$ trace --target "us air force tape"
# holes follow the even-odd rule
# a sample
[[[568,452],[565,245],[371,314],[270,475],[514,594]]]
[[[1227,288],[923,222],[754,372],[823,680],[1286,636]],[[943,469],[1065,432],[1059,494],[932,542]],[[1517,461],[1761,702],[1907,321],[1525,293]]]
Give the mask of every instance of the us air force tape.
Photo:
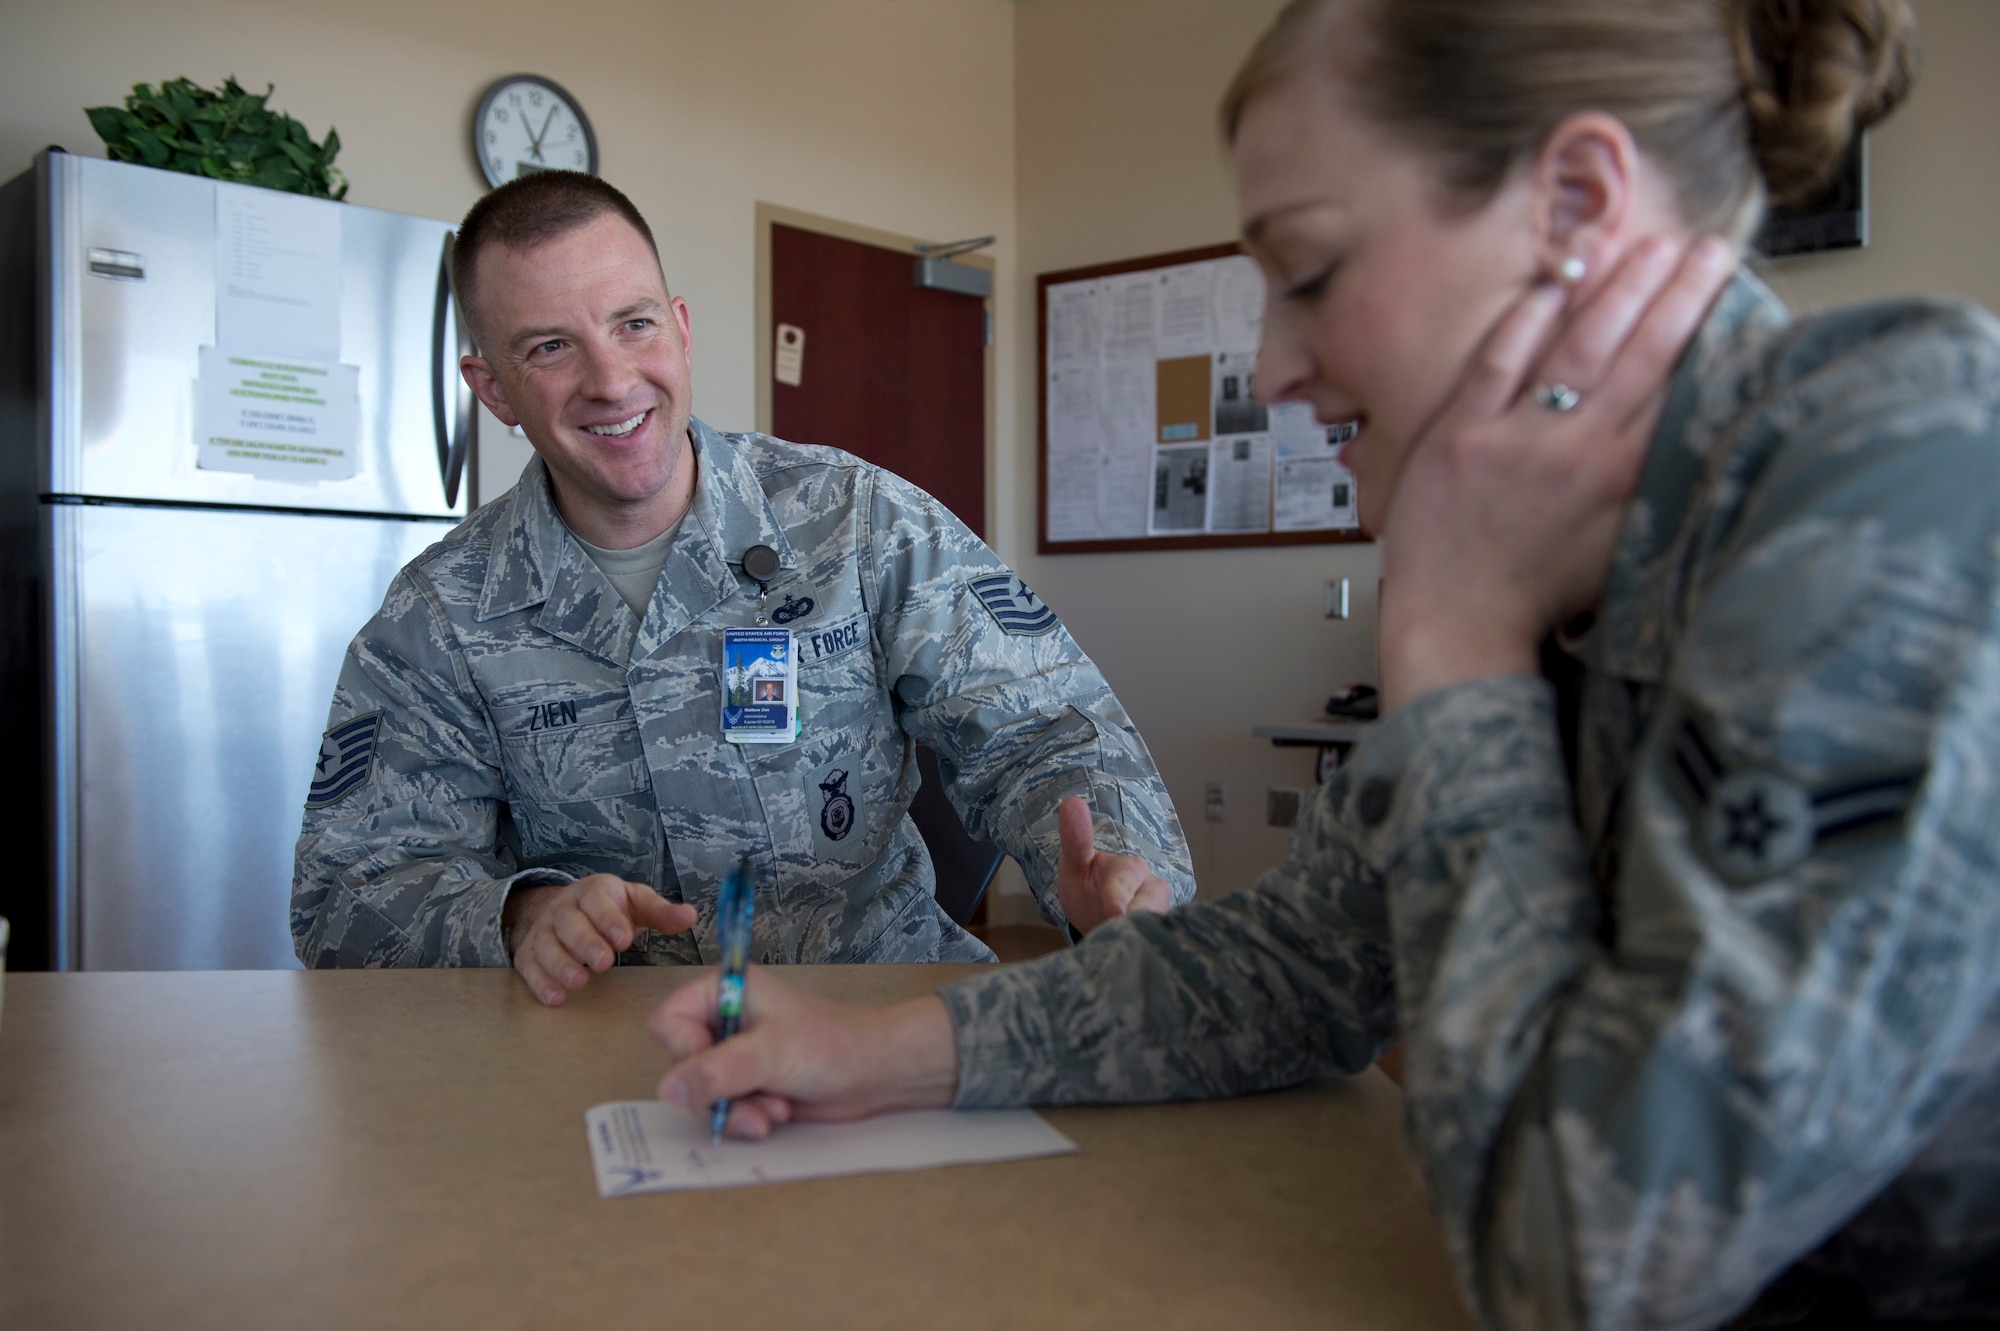
[[[1683,721],[1672,758],[1698,812],[1693,832],[1710,865],[1730,880],[1745,882],[1770,876],[1803,860],[1821,841],[1855,829],[1900,818],[1920,782],[1918,776],[1898,776],[1851,783],[1815,793],[1785,775],[1763,770],[1726,771],[1693,721]]]

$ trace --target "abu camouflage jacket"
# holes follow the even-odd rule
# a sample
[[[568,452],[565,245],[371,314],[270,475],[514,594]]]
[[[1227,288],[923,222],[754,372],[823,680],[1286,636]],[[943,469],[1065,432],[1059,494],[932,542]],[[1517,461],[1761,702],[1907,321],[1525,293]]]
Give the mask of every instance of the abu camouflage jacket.
[[[1091,798],[1101,848],[1145,857],[1185,901],[1194,889],[1184,837],[1148,751],[1100,674],[1050,612],[959,521],[914,486],[840,451],[693,425],[701,478],[642,622],[561,523],[539,459],[515,486],[405,568],[347,653],[296,855],[291,928],[305,965],[508,965],[499,919],[509,888],[608,871],[698,907],[699,924],[683,936],[642,935],[624,961],[714,961],[716,894],[741,852],[751,854],[758,891],[752,959],[774,962],[978,960],[992,955],[936,907],[931,862],[907,811],[920,779],[911,740],[935,747],[951,800],[974,837],[988,836],[1020,862],[1046,916],[1063,922],[1055,890],[1057,800],[1072,793]],[[761,596],[740,562],[759,543],[780,555],[763,608],[796,633],[802,733],[792,744],[738,745],[721,735],[723,629],[754,624]]]
[[[1582,668],[1571,779],[1550,684],[1533,676],[1477,680],[1423,698],[1383,720],[1296,826],[1288,859],[1249,891],[1166,914],[1113,921],[1070,952],[949,987],[965,1105],[1155,1099],[1241,1093],[1364,1068],[1390,1044],[1406,1045],[1408,1135],[1472,1308],[1492,1328],[1710,1327],[1740,1314],[1778,1279],[1837,1292],[1841,1313],[1889,1320],[2000,1318],[2000,327],[1982,310],[1934,302],[1880,304],[1796,323],[1747,275],[1726,290],[1676,377],[1593,629],[1565,646]]]

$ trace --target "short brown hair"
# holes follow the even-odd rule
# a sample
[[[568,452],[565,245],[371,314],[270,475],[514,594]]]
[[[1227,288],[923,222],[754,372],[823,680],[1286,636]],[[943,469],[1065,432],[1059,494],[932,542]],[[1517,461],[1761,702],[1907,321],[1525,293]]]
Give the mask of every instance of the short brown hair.
[[[1470,206],[1486,201],[1564,118],[1590,109],[1616,116],[1675,183],[1682,218],[1697,228],[1745,235],[1754,227],[1765,194],[1781,203],[1805,197],[1833,174],[1853,137],[1888,114],[1907,94],[1916,66],[1916,23],[1907,0],[1350,0],[1344,9],[1358,21],[1341,25],[1334,0],[1293,0],[1256,45],[1225,94],[1220,113],[1225,137],[1233,140],[1249,102],[1307,68],[1335,72],[1377,122],[1438,156],[1446,189]]]
[[[452,252],[451,275],[455,293],[469,316],[479,254],[495,243],[514,249],[530,249],[573,231],[609,213],[623,218],[643,237],[658,263],[659,251],[648,223],[626,195],[597,176],[566,170],[532,172],[504,183],[475,202],[460,225]]]

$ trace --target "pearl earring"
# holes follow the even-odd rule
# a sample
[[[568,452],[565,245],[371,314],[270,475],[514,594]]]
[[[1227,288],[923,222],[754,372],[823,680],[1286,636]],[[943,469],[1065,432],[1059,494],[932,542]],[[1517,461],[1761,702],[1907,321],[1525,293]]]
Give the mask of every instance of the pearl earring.
[[[1556,276],[1562,284],[1573,286],[1581,282],[1587,274],[1587,265],[1580,256],[1571,255],[1564,258],[1556,268]]]

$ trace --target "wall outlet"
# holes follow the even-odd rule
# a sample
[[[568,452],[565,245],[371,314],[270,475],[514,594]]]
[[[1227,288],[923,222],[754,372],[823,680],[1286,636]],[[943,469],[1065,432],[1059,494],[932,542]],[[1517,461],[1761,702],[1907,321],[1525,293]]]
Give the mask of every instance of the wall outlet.
[[[1267,824],[1276,827],[1290,827],[1296,822],[1302,806],[1303,791],[1296,789],[1267,788]]]
[[[1205,785],[1204,806],[1206,822],[1219,823],[1225,822],[1227,798],[1227,784],[1219,782],[1210,782]]]
[[[1345,620],[1350,617],[1350,598],[1349,579],[1343,578],[1326,580],[1323,604],[1325,618]]]

